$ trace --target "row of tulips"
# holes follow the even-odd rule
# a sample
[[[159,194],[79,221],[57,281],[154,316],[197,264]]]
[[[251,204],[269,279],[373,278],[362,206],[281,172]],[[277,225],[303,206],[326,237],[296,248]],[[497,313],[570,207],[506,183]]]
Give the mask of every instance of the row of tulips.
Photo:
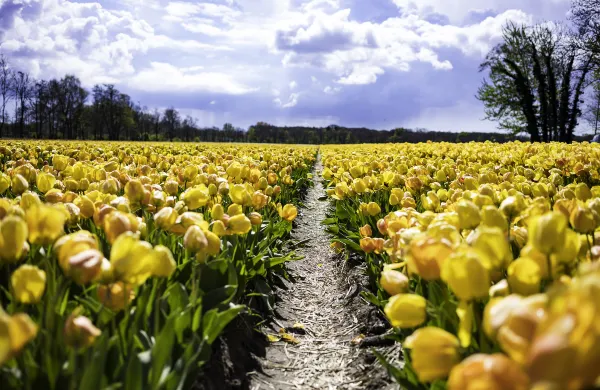
[[[276,278],[285,277],[284,263],[297,258],[292,252],[283,251],[295,218],[300,195],[310,183],[310,171],[317,150],[307,147],[209,144],[109,143],[7,141],[0,143],[0,371],[1,388],[96,389],[114,388],[135,389],[177,389],[190,387],[197,379],[198,369],[210,359],[211,346],[230,322],[247,309],[264,314],[272,306],[271,286]]]
[[[331,146],[323,148],[323,177],[328,183],[327,194],[335,205],[335,212],[324,222],[334,237],[332,246],[361,254],[366,261],[372,292],[362,295],[381,309],[393,329],[387,336],[403,344],[404,367],[395,367],[381,358],[398,382],[411,389],[498,389],[507,390],[586,389],[598,384],[600,379],[600,330],[597,319],[600,309],[600,199],[600,147],[590,144],[536,144],[514,143],[499,145],[487,142],[462,145],[446,144]]]

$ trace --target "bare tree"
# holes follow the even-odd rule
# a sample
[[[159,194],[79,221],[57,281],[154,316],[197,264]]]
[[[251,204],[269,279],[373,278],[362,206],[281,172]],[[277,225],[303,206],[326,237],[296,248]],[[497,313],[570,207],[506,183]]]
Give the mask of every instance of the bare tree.
[[[13,87],[13,82],[12,71],[5,56],[2,54],[0,54],[0,139],[3,135],[3,132],[5,125],[7,117],[6,109],[10,101],[13,97],[12,93]]]

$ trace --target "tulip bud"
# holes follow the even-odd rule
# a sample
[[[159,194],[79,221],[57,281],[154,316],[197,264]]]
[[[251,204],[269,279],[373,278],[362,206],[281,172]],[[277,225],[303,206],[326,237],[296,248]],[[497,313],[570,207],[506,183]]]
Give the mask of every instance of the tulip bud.
[[[451,370],[447,384],[448,390],[476,390],[484,388],[492,389],[513,390],[525,390],[529,389],[529,379],[517,363],[510,359],[505,355],[498,353],[490,355],[480,354],[471,355]]]
[[[455,206],[455,211],[457,212],[459,219],[460,229],[472,229],[478,226],[481,220],[479,209],[473,202],[466,200],[460,200]]]
[[[392,326],[402,328],[413,328],[418,326],[425,322],[427,316],[426,311],[426,307],[427,301],[422,296],[414,294],[397,294],[390,298],[384,309],[386,315]]]
[[[203,251],[207,247],[208,243],[206,237],[204,233],[200,227],[196,225],[191,225],[187,230],[184,236],[184,247],[189,251],[194,253]]]
[[[46,284],[46,273],[37,267],[26,264],[21,266],[11,274],[11,286],[14,298],[20,303],[29,304],[33,304],[39,302],[45,290]]]
[[[84,316],[80,315],[78,309],[70,315],[65,324],[64,331],[64,338],[66,343],[71,347],[77,349],[83,349],[92,345],[97,337],[101,335],[101,331],[93,325],[90,319]]]
[[[371,237],[372,235],[372,230],[370,225],[366,224],[359,229],[359,234],[360,232],[361,237]]]
[[[585,234],[590,233],[594,231],[596,227],[596,223],[593,212],[590,208],[578,205],[570,212],[570,223],[574,230],[581,233]]]
[[[88,249],[70,257],[68,260],[69,266],[69,275],[77,284],[86,284],[97,278],[101,271],[104,258],[103,254],[96,249]]]
[[[110,285],[99,285],[97,291],[97,295],[100,302],[106,307],[115,312],[123,310],[135,297],[135,293],[131,287],[122,282],[118,282]]]
[[[538,250],[547,255],[556,252],[561,249],[564,244],[566,238],[568,221],[564,215],[558,212],[549,212],[539,217],[536,217],[530,222],[528,227],[529,233],[529,242]]]
[[[284,205],[280,214],[281,218],[289,222],[291,222],[297,217],[298,211],[296,207],[294,205],[290,204],[286,204],[285,207]]]
[[[165,207],[160,210],[154,215],[154,219],[158,227],[163,230],[169,230],[176,222],[178,216],[179,216],[177,212],[171,207]]]
[[[29,187],[29,183],[27,181],[22,175],[18,174],[16,174],[12,179],[11,184],[12,192],[17,195],[19,195],[26,191]]]
[[[220,203],[216,203],[212,208],[211,212],[211,216],[213,220],[220,220],[223,216],[224,212],[224,208],[223,207]]]
[[[442,329],[435,327],[430,326],[418,329],[410,336],[405,340],[404,347],[411,350],[411,364],[421,382],[432,382],[436,380],[446,378],[454,366],[460,362],[459,347],[459,341],[454,335]]]
[[[448,285],[459,299],[466,302],[470,301],[474,299],[487,297],[489,288],[491,284],[490,277],[490,272],[491,262],[486,254],[474,248],[463,247],[456,250],[444,263],[442,268],[441,277]]]
[[[248,216],[253,226],[261,225],[262,223],[262,217],[259,213],[255,212],[251,212]]]
[[[217,220],[212,222],[212,232],[218,236],[219,237],[226,235],[226,228],[224,224],[221,220]]]
[[[391,296],[407,292],[409,287],[409,281],[406,275],[401,272],[394,270],[388,270],[384,269],[381,273],[380,283],[383,289]]]
[[[11,215],[0,221],[0,259],[5,262],[15,262],[22,258],[29,248],[27,243],[28,231],[27,225],[23,219],[17,216]]]
[[[381,209],[379,205],[378,204],[374,202],[370,202],[367,206],[367,213],[371,216],[375,216],[381,213]]]
[[[531,295],[539,292],[541,279],[541,269],[535,261],[529,258],[523,257],[512,262],[508,268],[507,275],[508,273],[508,281],[511,291],[520,295]]]
[[[239,235],[248,233],[251,229],[251,223],[249,219],[243,214],[240,214],[233,216],[229,219],[228,224],[228,229],[234,234],[239,234]]]
[[[125,195],[129,200],[133,204],[139,204],[142,200],[144,196],[144,188],[142,184],[139,180],[131,180],[125,185],[124,192],[125,190]]]

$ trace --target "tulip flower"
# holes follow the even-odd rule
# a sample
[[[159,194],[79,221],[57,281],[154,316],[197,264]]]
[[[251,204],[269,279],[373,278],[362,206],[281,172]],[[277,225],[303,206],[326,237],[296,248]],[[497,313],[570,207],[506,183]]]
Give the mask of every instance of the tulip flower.
[[[492,355],[478,354],[472,355],[453,368],[450,374],[447,384],[448,390],[473,390],[486,389],[509,390],[529,390],[529,379],[518,364],[502,354],[497,353]]]
[[[41,299],[46,287],[46,273],[38,267],[26,264],[21,266],[12,273],[11,278],[11,285],[13,296],[19,303],[30,304],[38,303]]]
[[[28,226],[29,234],[28,238],[30,243],[38,245],[48,245],[53,243],[56,239],[64,234],[64,226],[67,219],[66,212],[63,212],[56,207],[41,204],[39,205],[35,205],[29,208],[26,213],[26,221]]]
[[[538,264],[533,260],[525,257],[515,260],[508,268],[508,283],[512,292],[525,296],[534,294],[539,292],[541,279],[542,279],[542,272]]]
[[[14,216],[9,216],[0,221],[0,261],[10,263],[20,260],[27,251],[29,247],[27,243],[28,229],[27,224],[20,217]]]
[[[36,337],[38,331],[38,327],[27,314],[19,313],[12,315],[8,315],[0,306],[0,367],[9,360],[19,354],[24,347],[28,343]]]
[[[99,285],[96,293],[101,304],[111,310],[117,312],[122,310],[132,302],[135,297],[135,294],[132,288],[123,282],[119,282],[106,285]]]
[[[450,333],[442,329],[435,327],[425,327],[416,330],[412,335],[407,338],[404,344],[404,348],[410,349],[411,363],[421,382],[431,382],[440,379],[446,378],[454,366],[460,362],[458,339]]]
[[[383,289],[391,296],[407,292],[409,285],[409,281],[406,275],[401,272],[394,270],[389,269],[389,270],[384,269],[381,273],[380,279],[380,283]]]
[[[67,345],[75,349],[84,349],[92,345],[98,336],[100,336],[102,332],[94,326],[90,319],[84,316],[78,314],[81,312],[77,310],[70,315],[65,323],[64,330],[64,339]]]
[[[281,218],[289,222],[291,222],[297,217],[298,211],[296,207],[294,205],[290,204],[286,204],[282,209],[280,213]]]
[[[566,217],[562,214],[557,212],[550,212],[535,218],[529,223],[529,242],[538,250],[547,255],[556,252],[561,249],[566,238],[568,221]]]
[[[97,278],[101,272],[104,258],[103,254],[99,251],[95,249],[86,249],[68,258],[68,274],[77,284],[86,284]]]
[[[408,262],[408,268],[410,273],[418,275],[425,280],[438,280],[440,277],[440,271],[448,257],[453,253],[453,249],[451,243],[447,240],[443,238],[439,239],[426,234],[413,238],[411,241],[407,258]]]
[[[184,246],[187,250],[194,253],[203,251],[208,245],[207,239],[203,231],[198,225],[193,225],[189,227],[184,236],[184,241],[183,239]]]
[[[455,251],[444,263],[441,274],[442,279],[446,282],[457,297],[466,302],[474,299],[487,297],[489,289],[491,285],[490,278],[490,274],[491,262],[486,254],[477,249],[463,246]]]
[[[251,229],[252,226],[250,221],[244,214],[240,214],[234,216],[229,219],[228,224],[228,229],[231,233],[241,235],[248,233]]]
[[[426,311],[427,301],[421,296],[414,294],[397,294],[390,298],[384,309],[386,315],[392,326],[400,328],[413,328],[418,326],[425,322],[427,316]]]

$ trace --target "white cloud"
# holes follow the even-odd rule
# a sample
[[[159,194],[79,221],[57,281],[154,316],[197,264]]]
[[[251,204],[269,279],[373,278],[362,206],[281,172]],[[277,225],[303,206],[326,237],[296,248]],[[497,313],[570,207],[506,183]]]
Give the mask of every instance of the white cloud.
[[[217,104],[216,103],[216,102],[217,101],[213,100],[208,104],[213,105]]]
[[[6,30],[0,24],[0,35],[5,40],[2,48],[16,65],[23,69],[31,72],[34,77],[61,77],[66,73],[74,74],[82,79],[83,85],[90,86],[96,83],[118,83],[136,72],[134,60],[156,49],[199,55],[212,51],[227,51],[229,47],[200,42],[193,39],[177,39],[157,32],[146,20],[138,18],[128,11],[103,8],[99,3],[79,3],[61,0],[33,0],[19,4],[8,11],[4,10],[3,18],[10,18],[12,25]]]
[[[296,81],[291,81],[289,84],[289,88],[290,90],[294,90],[298,85]]]
[[[152,62],[150,67],[142,70],[126,81],[128,86],[137,90],[149,92],[174,91],[185,92],[205,92],[219,94],[241,95],[256,91],[256,88],[251,88],[236,81],[230,74],[214,72],[183,71],[174,66],[167,63],[156,62]]]
[[[282,108],[290,108],[295,107],[298,103],[299,93],[291,93],[289,96],[288,101],[285,103],[282,102],[280,98],[276,98],[272,101],[278,106]]]
[[[336,87],[326,86],[323,91],[326,94],[333,95],[341,91],[341,87]]]

